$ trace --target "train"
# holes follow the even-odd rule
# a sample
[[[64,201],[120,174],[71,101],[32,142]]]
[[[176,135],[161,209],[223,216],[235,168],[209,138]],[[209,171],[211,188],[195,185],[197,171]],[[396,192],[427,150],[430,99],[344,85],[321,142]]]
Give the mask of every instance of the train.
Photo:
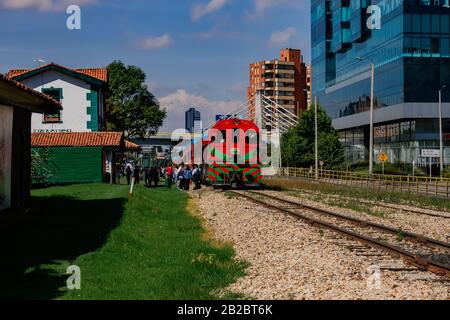
[[[207,138],[202,141],[203,147],[203,152],[206,148],[210,148],[202,165],[203,180],[205,184],[217,188],[226,189],[228,188],[237,189],[246,188],[244,189],[259,188],[262,177],[261,165],[259,156],[260,130],[253,121],[236,118],[230,118],[217,121],[211,129],[209,129]],[[220,136],[220,141],[217,141],[217,136]]]

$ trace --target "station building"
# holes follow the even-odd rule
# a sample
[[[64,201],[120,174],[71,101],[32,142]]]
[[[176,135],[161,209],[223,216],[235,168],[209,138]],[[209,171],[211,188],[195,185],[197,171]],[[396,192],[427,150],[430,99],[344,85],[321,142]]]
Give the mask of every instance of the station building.
[[[438,93],[444,83],[448,86],[442,91],[443,113],[444,162],[448,166],[450,162],[450,14],[449,0],[371,0],[311,0],[312,41],[312,68],[313,96],[317,96],[319,103],[333,120],[333,125],[340,133],[341,140],[346,148],[349,161],[368,160],[371,63],[375,64],[374,121],[374,140],[375,160],[380,152],[387,153],[390,162],[416,163],[424,166],[428,160],[421,158],[421,148],[439,148]],[[378,6],[381,10],[381,29],[369,28],[368,19],[377,19],[376,15],[368,14],[367,8],[369,4]]]
[[[39,152],[39,150],[45,148],[49,150],[49,156],[54,167],[51,176],[48,177],[46,183],[58,184],[77,183],[116,182],[117,169],[115,165],[117,158],[125,151],[126,145],[123,133],[117,132],[68,132],[66,133],[32,133],[31,144],[34,152]]]
[[[52,110],[41,114],[33,113],[31,121],[32,138],[31,143],[34,153],[38,155],[41,149],[48,149],[51,161],[54,165],[55,172],[49,177],[47,182],[59,184],[93,182],[114,182],[121,159],[126,151],[138,152],[140,147],[124,139],[122,132],[106,132],[106,102],[109,94],[108,75],[106,68],[74,69],[54,63],[50,63],[34,69],[14,69],[9,71],[6,76],[10,79],[20,82],[36,90],[52,97],[63,106],[63,110]]]
[[[18,81],[35,90],[51,96],[63,105],[63,110],[55,113],[33,114],[32,119],[32,132],[49,132],[53,133],[62,132],[98,132],[106,129],[106,102],[108,91],[108,76],[106,68],[74,69],[52,63],[33,69],[17,69],[11,70],[5,75],[9,78]]]

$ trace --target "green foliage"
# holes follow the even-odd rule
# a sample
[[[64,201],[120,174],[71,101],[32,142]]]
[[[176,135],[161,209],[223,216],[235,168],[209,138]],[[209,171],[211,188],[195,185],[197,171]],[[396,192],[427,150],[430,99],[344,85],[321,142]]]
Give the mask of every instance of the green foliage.
[[[388,175],[412,175],[413,171],[412,164],[404,163],[397,160],[394,164],[390,163],[385,163],[384,168],[384,173]],[[368,173],[369,165],[369,161],[359,161],[347,166],[341,166],[340,170],[347,171],[357,172],[362,173]],[[428,174],[425,168],[415,167],[414,172],[415,176],[427,176]],[[382,174],[383,170],[383,167],[381,163],[375,164],[373,169],[375,174]]]
[[[31,179],[33,184],[41,185],[46,184],[53,179],[57,170],[58,169],[56,165],[52,160],[50,156],[50,152],[48,148],[40,148],[38,149],[32,149],[31,156]]]
[[[128,136],[135,137],[143,137],[156,134],[159,128],[163,123],[166,116],[166,111],[160,109],[159,103],[155,96],[150,92],[145,84],[146,76],[144,72],[138,67],[134,66],[126,66],[120,61],[114,61],[108,66],[109,80],[111,95],[108,100],[108,130],[115,131],[124,131]]]
[[[314,144],[315,135],[314,131],[315,123],[315,118],[314,107],[309,110],[305,111],[300,115],[298,126],[292,129],[283,135],[281,140],[282,146],[282,158],[284,166],[301,167],[309,167],[314,164],[315,160]],[[345,161],[344,156],[344,149],[340,141],[336,130],[332,127],[331,120],[327,115],[325,111],[319,107],[318,112],[318,125],[319,137],[318,141],[319,159],[325,162],[324,169],[332,169]]]

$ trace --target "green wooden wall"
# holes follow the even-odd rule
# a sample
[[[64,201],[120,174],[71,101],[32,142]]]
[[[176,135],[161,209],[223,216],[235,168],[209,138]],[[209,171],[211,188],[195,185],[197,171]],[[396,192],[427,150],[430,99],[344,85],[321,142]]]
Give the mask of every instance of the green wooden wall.
[[[48,183],[62,184],[67,183],[79,183],[102,182],[103,178],[102,159],[102,147],[54,147],[49,148],[50,158],[55,168],[55,175],[49,179]]]

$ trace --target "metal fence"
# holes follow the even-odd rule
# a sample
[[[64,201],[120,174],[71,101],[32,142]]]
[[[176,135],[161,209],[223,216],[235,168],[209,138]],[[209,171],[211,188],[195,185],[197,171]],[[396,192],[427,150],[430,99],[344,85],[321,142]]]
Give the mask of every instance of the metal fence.
[[[386,191],[397,191],[431,195],[448,198],[450,197],[450,179],[442,178],[419,177],[395,175],[372,174],[342,171],[319,170],[319,181],[325,183],[340,185],[345,185],[355,187],[366,187]],[[280,168],[278,172],[278,176],[287,177],[294,177],[310,179],[315,179],[315,171],[310,169],[300,168]]]

